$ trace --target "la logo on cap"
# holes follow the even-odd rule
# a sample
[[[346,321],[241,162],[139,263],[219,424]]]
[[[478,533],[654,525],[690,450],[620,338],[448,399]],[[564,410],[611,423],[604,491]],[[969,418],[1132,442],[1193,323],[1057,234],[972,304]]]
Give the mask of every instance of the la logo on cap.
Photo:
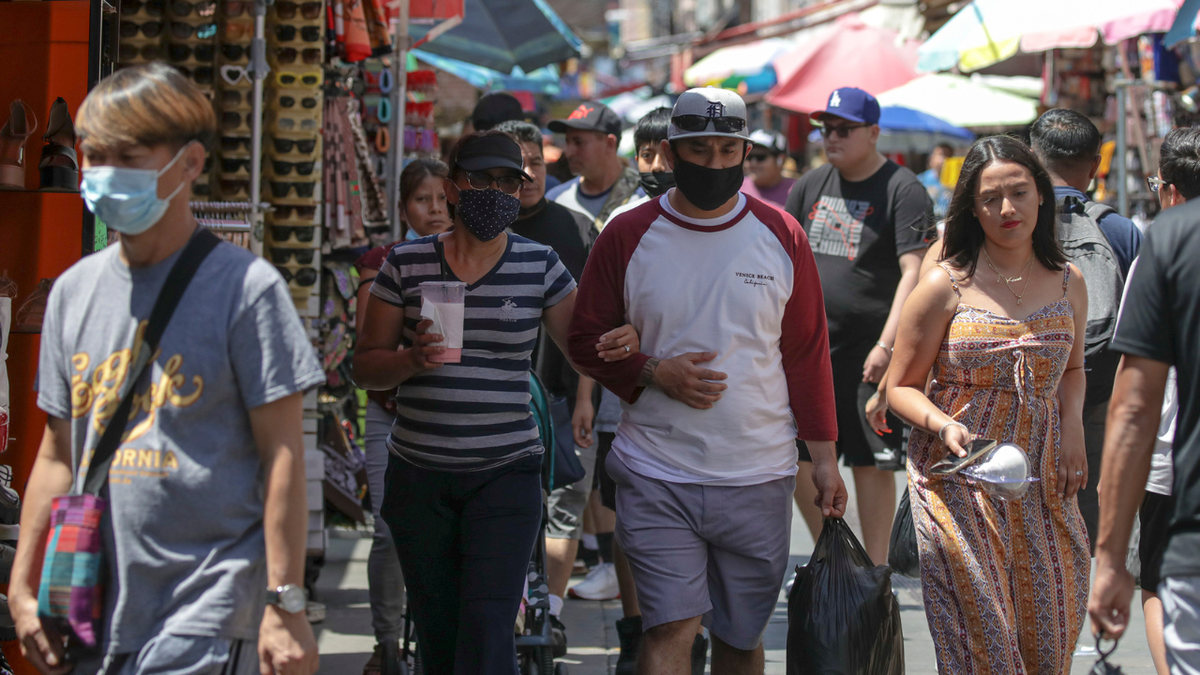
[[[841,100],[839,91],[835,90],[832,94],[829,103],[829,107],[832,108],[840,107]]]
[[[570,120],[585,119],[589,114],[595,110],[595,108],[588,108],[585,104],[581,104],[578,108],[571,113],[568,118]]]
[[[705,114],[709,117],[720,117],[724,116],[725,108],[724,104],[717,102],[711,102],[710,100]]]

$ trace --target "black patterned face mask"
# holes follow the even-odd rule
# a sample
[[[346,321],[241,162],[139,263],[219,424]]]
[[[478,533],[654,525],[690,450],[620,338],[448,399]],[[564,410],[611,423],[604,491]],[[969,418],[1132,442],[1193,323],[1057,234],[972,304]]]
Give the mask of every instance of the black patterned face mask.
[[[458,215],[469,232],[482,242],[490,241],[496,238],[517,219],[521,206],[519,198],[496,189],[480,190],[459,188],[459,201],[456,208]]]
[[[734,197],[740,189],[744,180],[743,162],[739,162],[734,166],[721,169],[715,169],[682,160],[676,153],[674,165],[675,186],[689,202],[704,211],[714,211]]]
[[[649,197],[653,198],[665,193],[666,191],[675,186],[675,178],[673,172],[664,172],[657,171],[653,172],[640,172],[639,184],[643,190]]]

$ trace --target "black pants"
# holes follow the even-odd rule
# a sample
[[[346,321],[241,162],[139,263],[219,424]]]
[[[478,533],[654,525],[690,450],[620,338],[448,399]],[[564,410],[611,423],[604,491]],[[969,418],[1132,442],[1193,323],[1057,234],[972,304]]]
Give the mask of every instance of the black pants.
[[[1083,407],[1083,416],[1085,450],[1088,469],[1088,484],[1078,492],[1078,505],[1086,526],[1090,549],[1094,553],[1099,518],[1098,487],[1101,475],[1101,463],[1106,426],[1106,419],[1108,407],[1108,400],[1098,404]]]
[[[391,531],[399,555],[427,675],[513,675],[517,673],[514,628],[527,573],[542,516],[539,457],[527,457],[500,468],[479,472],[455,473],[423,469],[391,455],[386,476],[386,486],[381,515]]]

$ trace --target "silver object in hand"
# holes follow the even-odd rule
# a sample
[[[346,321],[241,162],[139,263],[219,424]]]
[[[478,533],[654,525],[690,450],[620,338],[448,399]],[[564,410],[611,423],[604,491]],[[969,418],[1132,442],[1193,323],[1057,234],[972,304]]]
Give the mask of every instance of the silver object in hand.
[[[626,345],[625,347],[624,345],[624,349],[626,353],[630,353],[630,347]]]

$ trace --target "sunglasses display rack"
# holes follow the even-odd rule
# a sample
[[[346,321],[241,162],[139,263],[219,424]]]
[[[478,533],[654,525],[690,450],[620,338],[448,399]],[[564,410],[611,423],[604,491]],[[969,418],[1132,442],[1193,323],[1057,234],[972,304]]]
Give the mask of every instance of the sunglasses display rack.
[[[264,149],[262,199],[273,206],[266,214],[264,255],[278,268],[288,282],[296,305],[302,316],[317,316],[319,309],[320,250],[322,245],[320,226],[322,175],[322,150],[325,10],[323,2],[279,0],[268,9],[266,54],[271,70],[264,84]]]
[[[216,177],[214,191],[222,200],[248,202],[251,198],[252,128],[254,111],[252,78],[247,73],[254,30],[251,0],[223,0],[218,12],[220,45],[216,52],[217,74],[217,92],[214,99],[217,111],[219,137],[216,149],[217,162],[215,168]]]

